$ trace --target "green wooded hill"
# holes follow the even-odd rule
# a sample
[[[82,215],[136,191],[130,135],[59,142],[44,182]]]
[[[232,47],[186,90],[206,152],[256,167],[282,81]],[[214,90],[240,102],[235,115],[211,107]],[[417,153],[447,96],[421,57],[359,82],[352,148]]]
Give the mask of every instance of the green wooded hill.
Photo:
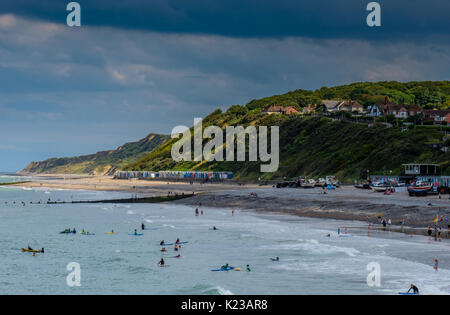
[[[41,173],[64,174],[114,174],[115,171],[137,160],[161,145],[171,138],[167,135],[151,134],[150,135],[136,142],[127,143],[114,150],[106,151],[102,151],[94,154],[75,157],[61,158],[54,158],[39,162],[32,162],[22,171],[28,173]]]
[[[136,161],[124,166],[124,170],[165,170],[232,171],[238,179],[254,179],[260,177],[267,179],[275,179],[284,177],[336,175],[340,180],[350,182],[356,178],[365,178],[367,169],[372,173],[387,173],[400,174],[402,170],[401,164],[413,162],[441,162],[444,175],[450,173],[450,154],[431,147],[431,144],[443,143],[446,129],[437,128],[433,126],[416,126],[407,130],[395,127],[391,128],[377,123],[370,127],[366,124],[335,120],[324,117],[312,117],[297,115],[268,115],[260,112],[269,105],[288,105],[300,108],[309,104],[315,104],[324,99],[351,99],[356,100],[365,106],[378,102],[388,96],[392,102],[415,103],[424,108],[448,108],[450,104],[450,81],[430,82],[395,82],[359,83],[329,88],[324,87],[316,91],[300,90],[252,101],[245,106],[233,105],[225,113],[218,109],[206,117],[203,122],[203,128],[214,125],[224,128],[228,126],[280,126],[280,167],[276,173],[260,173],[260,162],[174,162],[171,156],[171,147],[179,139],[172,139]],[[209,141],[205,139],[204,144]]]
[[[387,81],[374,83],[366,82],[355,83],[347,85],[332,87],[323,87],[315,91],[305,90],[298,90],[279,95],[272,96],[252,101],[245,106],[248,110],[264,108],[267,104],[274,105],[287,105],[299,108],[312,104],[317,104],[326,99],[346,100],[350,99],[355,100],[365,106],[372,105],[384,100],[387,95],[392,102],[408,104],[414,103],[425,109],[436,108],[445,109],[450,107],[450,81],[432,81],[412,82],[402,83],[394,81]]]

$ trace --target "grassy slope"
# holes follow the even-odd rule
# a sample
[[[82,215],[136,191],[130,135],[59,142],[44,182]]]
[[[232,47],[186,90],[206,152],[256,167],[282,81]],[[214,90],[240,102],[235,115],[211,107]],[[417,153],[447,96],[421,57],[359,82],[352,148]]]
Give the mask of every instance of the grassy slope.
[[[445,175],[450,173],[450,156],[435,149],[427,148],[426,143],[442,141],[443,133],[434,128],[423,129],[419,128],[403,132],[396,128],[387,128],[378,124],[370,128],[366,125],[331,120],[326,118],[312,118],[295,116],[267,115],[261,114],[261,110],[268,105],[275,104],[303,107],[309,103],[315,103],[325,98],[353,98],[366,105],[389,96],[392,101],[415,102],[424,107],[447,107],[450,102],[450,81],[442,82],[419,82],[401,83],[395,82],[361,83],[312,91],[299,90],[258,100],[254,100],[245,106],[232,105],[224,114],[218,109],[206,117],[203,122],[203,127],[214,124],[223,128],[229,125],[280,126],[280,167],[277,173],[261,174],[259,162],[185,162],[175,163],[171,157],[171,146],[178,139],[173,139],[136,161],[127,165],[124,169],[131,170],[203,170],[234,171],[236,178],[256,178],[260,176],[269,179],[301,175],[312,176],[337,175],[340,180],[351,181],[355,178],[362,178],[366,176],[366,170],[373,172],[387,172],[392,170],[394,175],[402,172],[401,164],[417,161],[442,163]]]
[[[258,125],[280,125],[280,167],[276,173],[270,173],[260,174],[260,162],[186,162],[176,163],[172,160],[170,152],[172,144],[177,140],[172,140],[125,168],[131,170],[212,170],[233,171],[237,178],[256,178],[260,176],[267,179],[280,178],[286,176],[291,177],[300,175],[313,176],[337,175],[341,180],[351,181],[355,178],[364,178],[368,168],[371,172],[390,171],[399,174],[402,170],[401,164],[415,161],[434,162],[438,161],[442,163],[447,174],[450,170],[450,155],[428,147],[424,143],[437,141],[442,138],[442,133],[435,129],[425,131],[417,129],[403,132],[395,128],[389,128],[379,125],[370,128],[365,125],[347,122],[335,121],[327,118],[301,117],[297,116],[287,117],[278,115],[262,116],[252,122]],[[246,125],[244,116],[238,124]]]

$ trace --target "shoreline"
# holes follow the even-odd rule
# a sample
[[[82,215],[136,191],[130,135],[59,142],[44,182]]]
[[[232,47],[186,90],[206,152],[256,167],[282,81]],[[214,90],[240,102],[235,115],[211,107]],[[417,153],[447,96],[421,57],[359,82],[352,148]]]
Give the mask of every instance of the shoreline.
[[[205,207],[249,210],[257,213],[288,214],[303,217],[356,221],[363,222],[367,228],[369,222],[374,228],[379,228],[379,213],[387,220],[391,220],[393,225],[386,227],[393,231],[402,232],[401,222],[404,220],[403,232],[422,235],[426,235],[426,228],[434,225],[433,221],[436,216],[448,218],[450,214],[450,204],[449,195],[442,195],[441,199],[437,196],[415,197],[409,197],[406,192],[397,192],[389,196],[369,190],[360,190],[348,185],[333,191],[328,191],[324,195],[322,188],[303,189],[299,188],[286,188],[278,189],[271,186],[261,186],[254,184],[244,184],[236,182],[218,183],[199,183],[141,180],[115,180],[110,177],[102,176],[60,175],[46,175],[36,176],[29,182],[12,185],[17,187],[81,190],[126,192],[143,195],[150,197],[166,196],[170,194],[195,194],[195,196],[171,202],[197,207],[200,205]],[[443,234],[448,236],[448,220],[440,224]]]
[[[381,193],[370,191],[364,191],[351,187],[344,187],[334,191],[329,191],[324,195],[321,188],[309,189],[277,189],[271,188],[220,192],[213,194],[204,194],[175,202],[197,207],[201,205],[207,207],[249,210],[262,213],[287,214],[304,217],[354,221],[362,222],[366,228],[370,225],[375,228],[382,227],[378,218],[379,212],[386,221],[391,220],[392,224],[387,226],[385,230],[397,231],[425,235],[429,226],[433,227],[436,216],[447,219],[450,215],[450,206],[449,195],[443,195],[441,200],[438,196],[416,197],[411,197],[405,192],[400,192],[387,196]],[[444,220],[440,225],[443,234],[448,235],[448,221]],[[252,196],[250,192],[255,192],[257,196]]]

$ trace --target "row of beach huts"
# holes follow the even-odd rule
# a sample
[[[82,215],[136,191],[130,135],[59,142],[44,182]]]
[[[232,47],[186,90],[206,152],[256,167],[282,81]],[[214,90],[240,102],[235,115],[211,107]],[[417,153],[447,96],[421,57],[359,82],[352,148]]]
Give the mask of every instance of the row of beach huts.
[[[224,180],[233,178],[233,172],[214,172],[192,171],[160,171],[156,172],[148,171],[118,171],[113,178],[118,179],[156,179],[160,178],[165,179],[189,179],[196,180],[194,179],[207,180]]]

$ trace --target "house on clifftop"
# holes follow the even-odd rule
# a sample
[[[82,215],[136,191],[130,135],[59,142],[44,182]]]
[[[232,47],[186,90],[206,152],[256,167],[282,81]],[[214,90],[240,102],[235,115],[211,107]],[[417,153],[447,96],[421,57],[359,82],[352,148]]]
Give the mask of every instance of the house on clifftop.
[[[300,113],[295,107],[291,106],[286,107],[282,106],[278,106],[272,105],[263,110],[262,113],[271,114],[283,114],[285,115],[296,114]]]

